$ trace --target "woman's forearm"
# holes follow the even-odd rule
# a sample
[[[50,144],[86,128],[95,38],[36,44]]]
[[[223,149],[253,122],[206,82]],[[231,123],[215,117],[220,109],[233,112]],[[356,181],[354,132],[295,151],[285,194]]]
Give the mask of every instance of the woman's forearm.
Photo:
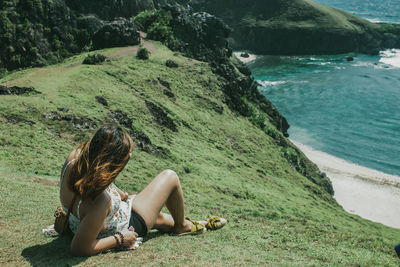
[[[107,236],[109,237],[98,239],[96,239],[93,244],[92,251],[92,255],[117,247],[117,242],[114,236]]]
[[[83,249],[81,248],[71,247],[71,251],[72,255],[77,256],[91,256],[110,249],[118,247],[117,246],[117,242],[113,235],[108,237],[99,239],[96,239],[93,243],[91,247],[88,247]]]

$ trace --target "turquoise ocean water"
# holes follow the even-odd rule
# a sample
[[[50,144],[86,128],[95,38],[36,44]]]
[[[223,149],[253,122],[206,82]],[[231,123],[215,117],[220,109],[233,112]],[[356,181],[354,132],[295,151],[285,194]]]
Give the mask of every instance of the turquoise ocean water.
[[[276,105],[280,111],[288,120],[291,126],[289,133],[293,140],[350,162],[390,174],[400,176],[400,50],[383,50],[379,56],[371,56],[358,54],[327,56],[261,56],[249,64],[255,78],[261,84],[260,91]],[[375,21],[400,22],[400,0],[355,1],[333,0],[319,0],[320,3],[349,11],[354,14]],[[345,61],[347,56],[353,56],[355,61],[349,62]]]

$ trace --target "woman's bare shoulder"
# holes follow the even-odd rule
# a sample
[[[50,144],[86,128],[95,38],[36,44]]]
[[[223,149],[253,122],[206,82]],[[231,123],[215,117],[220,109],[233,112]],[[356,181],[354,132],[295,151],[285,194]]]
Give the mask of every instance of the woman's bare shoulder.
[[[69,162],[74,159],[77,158],[78,154],[79,155],[80,150],[76,149],[74,149],[68,156],[66,160],[66,163]]]

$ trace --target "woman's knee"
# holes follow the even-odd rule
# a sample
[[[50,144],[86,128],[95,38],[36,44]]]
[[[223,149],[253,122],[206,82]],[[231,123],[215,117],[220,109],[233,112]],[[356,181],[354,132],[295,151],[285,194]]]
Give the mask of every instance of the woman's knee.
[[[167,180],[167,181],[171,183],[178,184],[180,183],[179,178],[176,172],[172,170],[168,169],[162,172],[163,176],[163,178]]]

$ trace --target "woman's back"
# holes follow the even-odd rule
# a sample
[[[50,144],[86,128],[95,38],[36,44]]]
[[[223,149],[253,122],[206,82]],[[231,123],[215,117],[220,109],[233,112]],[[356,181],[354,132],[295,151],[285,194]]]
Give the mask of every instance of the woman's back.
[[[99,232],[98,238],[109,236],[128,228],[129,220],[131,214],[132,200],[128,199],[126,202],[121,200],[121,197],[115,185],[112,183],[102,194],[110,200],[109,211],[106,213],[108,214],[104,221],[104,228]],[[71,170],[79,155],[74,149],[69,155],[64,165],[60,180],[60,200],[65,211],[67,212],[76,194],[76,193],[69,189]],[[92,209],[96,209],[96,199],[94,200],[89,199],[82,202],[81,196],[77,195],[69,219],[69,225],[72,232],[76,233],[78,227],[80,222],[85,216],[88,210]]]

